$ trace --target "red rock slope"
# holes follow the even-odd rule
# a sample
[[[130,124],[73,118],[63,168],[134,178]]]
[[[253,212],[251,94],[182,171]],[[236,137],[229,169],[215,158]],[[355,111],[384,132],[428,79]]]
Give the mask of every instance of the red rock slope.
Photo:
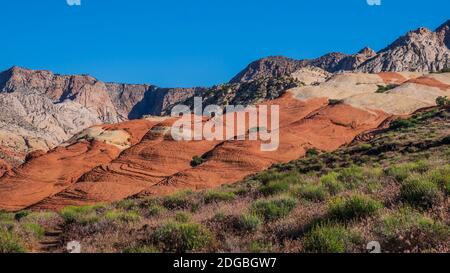
[[[393,115],[413,110],[424,105],[429,105],[437,95],[447,94],[450,90],[446,87],[450,75],[428,76],[412,80],[423,75],[414,75],[390,73],[377,75],[359,74],[338,75],[317,87],[296,88],[279,98],[264,104],[280,106],[280,145],[276,151],[261,152],[261,141],[238,140],[218,141],[176,141],[172,138],[169,129],[176,119],[140,120],[114,125],[92,127],[75,136],[66,144],[45,154],[31,158],[27,163],[13,170],[0,179],[0,210],[14,211],[25,208],[40,209],[57,209],[69,205],[81,205],[119,200],[136,195],[152,196],[168,194],[183,189],[198,190],[235,182],[250,174],[266,169],[275,163],[286,162],[303,156],[309,148],[331,151],[349,143],[358,135],[376,128]],[[385,93],[376,93],[377,85],[395,82],[402,85]],[[207,162],[195,167],[189,165],[194,156],[203,156]],[[342,102],[330,105],[327,96]]]

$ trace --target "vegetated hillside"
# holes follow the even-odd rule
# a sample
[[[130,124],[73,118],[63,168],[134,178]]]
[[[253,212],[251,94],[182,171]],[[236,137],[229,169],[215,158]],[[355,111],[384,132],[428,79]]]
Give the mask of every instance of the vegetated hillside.
[[[381,129],[362,135],[351,145],[330,153],[322,153],[316,150],[309,150],[306,158],[275,166],[269,170],[250,177],[239,183],[213,190],[195,193],[186,191],[165,197],[128,199],[117,203],[82,207],[66,207],[58,213],[25,211],[0,214],[0,252],[43,251],[58,252],[63,251],[67,242],[74,240],[80,241],[84,252],[202,252],[206,251],[223,252],[365,252],[367,243],[371,241],[379,241],[383,252],[449,252],[450,234],[449,200],[450,192],[450,111],[447,100],[439,102],[448,108],[435,108],[418,112],[409,119],[395,121],[386,129]]]
[[[247,82],[242,82],[232,83],[215,86],[211,88],[197,91],[194,96],[188,98],[184,101],[176,103],[189,106],[192,110],[194,107],[194,97],[201,97],[202,99],[203,106],[212,105],[226,106],[229,105],[241,105],[245,106],[250,105],[255,105],[267,100],[272,100],[278,98],[286,91],[292,88],[302,86],[301,82],[292,77],[285,76],[281,77],[273,77],[261,79],[257,79]],[[167,107],[167,110],[164,114],[170,115],[170,110],[177,104],[174,104]]]

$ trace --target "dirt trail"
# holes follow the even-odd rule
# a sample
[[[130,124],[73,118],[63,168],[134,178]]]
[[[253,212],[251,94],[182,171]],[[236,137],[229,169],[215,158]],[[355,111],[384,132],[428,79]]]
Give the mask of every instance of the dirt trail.
[[[40,240],[38,248],[36,252],[39,253],[47,253],[62,252],[63,250],[63,241],[62,237],[63,233],[63,227],[60,225],[58,225],[51,230],[49,230],[45,231],[44,237]]]

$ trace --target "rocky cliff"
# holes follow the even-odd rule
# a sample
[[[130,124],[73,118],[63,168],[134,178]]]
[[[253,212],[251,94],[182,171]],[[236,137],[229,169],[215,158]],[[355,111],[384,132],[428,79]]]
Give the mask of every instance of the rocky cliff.
[[[342,71],[355,71],[371,73],[378,73],[384,71],[399,72],[404,71],[427,72],[437,72],[450,67],[450,54],[449,50],[450,42],[450,19],[434,31],[422,28],[409,32],[395,41],[384,49],[378,52],[366,47],[355,54],[347,54],[336,52],[330,53],[315,59],[309,60],[297,60],[279,56],[266,58],[253,62],[231,80],[230,83],[243,82],[248,82],[256,79],[287,76],[301,68],[311,66],[320,68],[328,72],[334,73]]]
[[[185,89],[179,88],[175,89],[161,88],[150,85],[144,85],[105,83],[87,75],[62,76],[48,71],[38,71],[17,67],[12,68],[0,74],[0,145],[23,154],[36,150],[48,150],[67,140],[79,131],[97,124],[114,123],[140,118],[146,115],[160,115],[168,106],[183,100],[194,93],[194,88]]]

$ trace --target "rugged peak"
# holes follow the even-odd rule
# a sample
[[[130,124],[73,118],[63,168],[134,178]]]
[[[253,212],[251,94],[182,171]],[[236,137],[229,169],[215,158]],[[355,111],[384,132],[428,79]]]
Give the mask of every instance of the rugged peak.
[[[438,28],[437,27],[436,33],[437,33],[439,37],[447,47],[448,48],[450,48],[450,20],[447,20],[447,21]]]
[[[376,55],[366,61],[358,67],[358,71],[374,73],[385,71],[406,71],[429,72],[439,71],[444,68],[449,66],[450,62],[450,54],[449,50],[445,44],[449,42],[445,32],[437,33],[423,27],[409,32],[395,41]]]
[[[305,61],[301,61],[292,59],[282,56],[270,56],[253,62],[249,65],[242,71],[235,76],[229,83],[248,82],[257,79],[261,79],[269,77],[281,77],[292,73],[305,65]]]
[[[446,28],[447,32],[450,27],[450,19],[448,20],[436,29],[436,32],[439,32],[443,30],[444,28],[445,30]]]
[[[430,33],[434,32],[429,29],[425,27],[421,27],[416,30],[410,32],[408,33],[424,34]]]
[[[339,52],[331,52],[311,61],[310,64],[314,66],[318,67],[330,72],[335,72],[341,61],[347,57],[349,55]]]
[[[358,54],[364,55],[366,57],[372,57],[376,55],[376,52],[372,49],[369,47],[365,47],[359,51]]]

